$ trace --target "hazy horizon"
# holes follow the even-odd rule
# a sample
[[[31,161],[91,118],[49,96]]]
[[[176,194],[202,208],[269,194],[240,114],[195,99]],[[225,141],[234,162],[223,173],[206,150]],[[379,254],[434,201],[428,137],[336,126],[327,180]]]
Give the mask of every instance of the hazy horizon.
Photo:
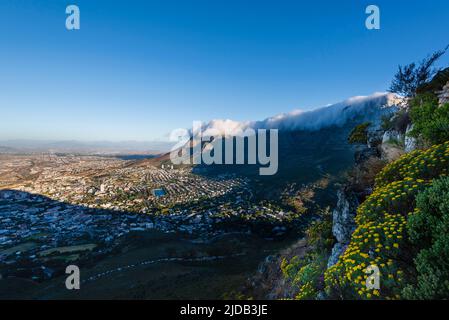
[[[156,154],[168,152],[170,150],[173,143],[166,141],[122,141],[78,140],[54,140],[32,139],[19,139],[1,140],[0,138],[0,148],[10,148],[12,152],[16,151],[21,152],[46,152],[50,151],[68,153],[72,152],[77,153],[96,154],[94,153],[113,154],[128,153]]]

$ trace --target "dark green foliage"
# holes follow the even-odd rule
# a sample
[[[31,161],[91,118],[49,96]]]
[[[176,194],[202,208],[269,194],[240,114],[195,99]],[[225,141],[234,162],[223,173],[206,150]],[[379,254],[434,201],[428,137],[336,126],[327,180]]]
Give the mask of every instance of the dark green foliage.
[[[370,122],[365,122],[355,127],[351,132],[349,136],[348,141],[353,144],[366,144],[367,140],[368,128],[371,124]]]
[[[320,215],[322,219],[313,221],[309,226],[306,232],[308,243],[313,246],[318,250],[327,251],[331,249],[334,243],[332,232],[332,213],[327,209],[322,211]]]
[[[281,263],[281,268],[284,278],[295,290],[295,299],[302,300],[311,300],[316,299],[318,292],[324,287],[323,278],[324,271],[326,270],[328,254],[312,251],[307,254],[302,258],[295,256],[290,261],[283,259]]]
[[[404,297],[411,299],[444,299],[449,297],[449,178],[445,177],[434,181],[431,187],[427,189],[417,196],[416,200],[417,204],[417,211],[408,217],[407,228],[410,240],[414,246],[418,249],[418,253],[415,259],[416,272],[417,272],[415,283],[408,286],[404,289]]]
[[[318,211],[319,219],[311,223],[306,231],[308,245],[313,248],[307,252],[304,257],[295,256],[288,260],[284,258],[281,263],[280,267],[286,282],[290,284],[294,291],[295,299],[303,300],[316,299],[318,294],[324,287],[324,273],[327,267],[328,258],[334,241],[332,233],[332,214],[328,208]]]
[[[449,68],[446,68],[446,69],[439,71],[430,82],[426,83],[418,88],[417,89],[416,94],[433,93],[440,91],[449,80]]]
[[[430,144],[439,144],[449,140],[449,105],[438,106],[438,101],[436,95],[428,93],[416,96],[411,102],[411,109],[410,114],[414,127],[410,135],[414,137],[420,137]]]
[[[437,51],[428,57],[422,60],[419,64],[413,63],[403,66],[399,66],[397,72],[394,77],[390,87],[389,91],[395,93],[402,95],[406,97],[411,97],[415,96],[417,89],[427,83],[436,73],[438,71],[433,68],[434,63],[447,51],[448,47],[445,48],[445,49]]]

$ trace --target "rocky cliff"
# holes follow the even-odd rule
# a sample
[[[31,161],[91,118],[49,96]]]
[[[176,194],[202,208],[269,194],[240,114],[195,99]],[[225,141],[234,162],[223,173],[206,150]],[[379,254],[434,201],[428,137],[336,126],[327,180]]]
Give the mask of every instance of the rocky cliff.
[[[351,189],[346,187],[338,192],[338,201],[332,213],[333,224],[332,228],[332,232],[337,242],[333,247],[327,266],[328,268],[335,264],[340,256],[345,250],[350,241],[353,232],[355,228],[355,224],[354,220],[359,202],[356,194]]]
[[[374,181],[368,176],[375,171],[373,160],[380,162],[388,162],[396,159],[406,152],[416,149],[416,140],[407,134],[413,129],[412,125],[408,125],[403,132],[394,129],[384,130],[378,124],[371,127],[367,133],[367,144],[358,147],[354,155],[355,161],[354,170],[358,175],[341,188],[337,194],[337,202],[335,207],[332,212],[332,232],[336,242],[333,247],[328,262],[328,268],[335,264],[340,256],[345,250],[351,239],[351,235],[355,229],[355,224],[354,220],[358,206],[372,191]]]

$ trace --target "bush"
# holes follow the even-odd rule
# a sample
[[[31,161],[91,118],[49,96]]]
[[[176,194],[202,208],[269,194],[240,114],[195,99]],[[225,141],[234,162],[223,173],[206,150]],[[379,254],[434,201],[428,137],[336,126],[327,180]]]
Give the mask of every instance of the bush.
[[[293,257],[289,262],[284,258],[281,263],[281,269],[285,279],[295,288],[296,288],[295,299],[302,300],[307,300],[316,299],[318,292],[323,286],[322,281],[322,277],[327,265],[327,254],[323,253],[312,252],[308,254],[303,258]]]
[[[330,251],[334,242],[332,231],[332,215],[328,208],[319,211],[320,220],[317,220],[311,223],[306,231],[308,245],[313,248],[302,258],[295,256],[288,261],[284,258],[281,263],[281,270],[286,281],[294,290],[295,299],[304,300],[316,299],[319,292],[324,289],[324,276]]]
[[[367,138],[368,130],[367,132],[368,127],[372,124],[369,122],[365,122],[355,127],[351,132],[349,136],[348,141],[353,144],[367,144]]]
[[[415,262],[417,274],[416,279],[413,284],[408,285],[404,290],[404,297],[412,299],[445,299],[449,297],[449,177],[444,177],[433,182],[432,186],[417,196],[417,209],[409,218],[407,224],[407,229],[411,243],[419,249]]]
[[[320,278],[323,273],[325,269],[327,260],[322,256],[320,257],[315,257],[312,262],[306,265],[299,270],[296,276],[297,283],[300,287],[299,291],[295,297],[295,299],[300,300],[307,300],[316,299],[320,285]]]
[[[384,213],[381,221],[373,221],[358,225],[352,236],[351,241],[348,247],[337,263],[326,271],[325,276],[326,290],[329,296],[337,296],[348,299],[356,299],[389,298],[393,299],[398,298],[402,288],[401,284],[404,278],[404,273],[396,262],[400,260],[401,248],[404,244],[405,226],[405,217],[401,214],[394,214]],[[371,290],[367,289],[366,283],[368,276],[365,272],[366,268],[371,265],[378,266],[382,277],[381,286],[381,290]]]
[[[320,212],[321,219],[313,221],[309,226],[305,232],[307,237],[308,244],[315,247],[315,251],[330,251],[334,243],[334,240],[332,232],[332,214],[328,207]]]
[[[418,150],[402,157],[398,160],[386,166],[377,176],[374,192],[358,207],[356,218],[357,227],[346,250],[337,263],[326,271],[325,276],[326,292],[330,297],[368,299],[398,299],[403,296],[410,297],[415,288],[409,285],[414,282],[416,272],[421,275],[422,291],[429,293],[441,292],[449,287],[445,281],[449,281],[448,252],[449,244],[446,240],[449,233],[449,208],[447,199],[436,202],[437,197],[447,198],[442,187],[438,192],[434,191],[431,202],[423,202],[421,195],[415,203],[416,196],[430,185],[432,180],[446,175],[449,165],[449,141],[424,151]],[[381,288],[377,290],[368,290],[366,286],[367,275],[364,270],[370,265],[376,265],[381,271]],[[435,212],[436,208],[442,212],[448,212],[447,217],[443,219],[418,215],[423,210]],[[417,254],[415,241],[429,249],[423,249]],[[440,232],[440,241],[434,241],[435,232]],[[436,281],[444,288],[440,289],[435,285]],[[413,264],[415,256],[416,269]],[[435,223],[435,229],[430,226]],[[443,270],[443,265],[448,268]],[[417,286],[421,283],[417,280]]]
[[[443,142],[449,140],[449,103],[442,106],[438,106],[438,100],[434,94],[424,94],[418,96],[412,100],[410,115],[414,126],[410,135],[417,138],[421,137],[431,144],[438,144]]]
[[[416,150],[405,155],[393,162],[387,165],[376,177],[376,188],[384,186],[393,182],[403,180],[407,178],[418,179],[431,180],[438,177],[441,174],[446,174],[449,167],[449,141],[439,145],[435,145],[424,151],[420,150]]]
[[[422,179],[415,179],[408,177],[406,179],[393,182],[381,188],[376,188],[372,194],[361,204],[357,210],[356,223],[361,225],[371,221],[374,222],[382,222],[386,214],[392,212],[403,215],[405,216],[414,209],[415,202],[414,200],[416,195],[425,188],[428,183]]]

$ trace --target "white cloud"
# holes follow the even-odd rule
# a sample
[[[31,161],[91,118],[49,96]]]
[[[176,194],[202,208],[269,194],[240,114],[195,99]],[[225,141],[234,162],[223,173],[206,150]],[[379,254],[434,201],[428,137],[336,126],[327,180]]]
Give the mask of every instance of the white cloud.
[[[400,101],[399,97],[390,93],[374,93],[373,95],[367,96],[359,96],[353,97],[339,103],[334,104],[308,111],[296,110],[286,113],[279,114],[261,121],[250,121],[240,122],[227,119],[227,120],[216,119],[202,125],[202,133],[210,135],[218,134],[225,135],[237,135],[248,128],[257,129],[301,130],[318,130],[327,127],[334,126],[342,126],[348,121],[355,117],[365,118],[368,120],[375,118],[380,119],[380,115],[386,112],[392,111],[391,107],[396,107]]]

